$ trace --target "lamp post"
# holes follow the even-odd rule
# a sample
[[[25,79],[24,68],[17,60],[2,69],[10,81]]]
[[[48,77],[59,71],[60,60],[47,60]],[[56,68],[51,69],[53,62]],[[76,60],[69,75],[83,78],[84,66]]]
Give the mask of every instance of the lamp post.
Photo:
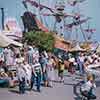
[[[1,8],[2,20],[2,30],[4,30],[4,8]]]

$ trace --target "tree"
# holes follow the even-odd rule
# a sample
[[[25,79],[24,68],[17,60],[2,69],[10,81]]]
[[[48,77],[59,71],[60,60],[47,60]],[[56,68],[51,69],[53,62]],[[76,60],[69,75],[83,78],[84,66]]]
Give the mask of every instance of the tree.
[[[29,44],[34,44],[41,50],[52,51],[54,47],[54,35],[53,37],[52,33],[46,33],[42,31],[33,31],[25,33],[24,39],[27,40],[28,45]]]

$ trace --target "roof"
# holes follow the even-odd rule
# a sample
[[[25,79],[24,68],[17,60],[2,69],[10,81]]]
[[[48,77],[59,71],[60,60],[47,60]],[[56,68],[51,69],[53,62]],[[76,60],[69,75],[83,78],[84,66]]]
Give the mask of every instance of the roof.
[[[2,33],[0,33],[0,47],[6,47],[10,45],[10,44],[20,47],[22,47],[22,44],[13,40],[9,38],[5,35]]]

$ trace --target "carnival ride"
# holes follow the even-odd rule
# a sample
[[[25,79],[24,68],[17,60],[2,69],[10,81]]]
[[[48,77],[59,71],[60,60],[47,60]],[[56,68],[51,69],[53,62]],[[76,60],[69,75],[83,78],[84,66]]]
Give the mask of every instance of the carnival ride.
[[[40,12],[41,13],[39,13],[41,17],[42,15],[45,19],[45,15],[46,17],[49,16],[47,17],[52,16],[54,16],[55,20],[54,25],[54,29],[57,22],[58,23],[59,23],[67,17],[71,17],[76,19],[80,18],[81,15],[77,14],[73,15],[73,14],[64,13],[65,6],[64,2],[56,2],[55,7],[53,8],[49,8],[51,7],[45,6],[43,5],[38,2],[30,0],[26,0],[24,1],[23,2],[24,6],[27,10],[28,9],[27,4],[28,3],[29,3],[33,6],[37,8],[39,8]],[[43,13],[42,9],[43,11],[43,9],[48,10],[49,10],[50,13]],[[62,27],[61,26],[61,28],[62,28]]]
[[[96,31],[95,29],[91,29],[89,24],[89,20],[91,20],[91,17],[86,17],[86,16],[81,14],[79,11],[80,7],[79,9],[79,4],[80,4],[86,1],[87,0],[68,0],[68,2],[63,1],[59,0],[56,0],[54,7],[52,7],[52,8],[46,5],[42,5],[44,4],[40,3],[40,0],[39,1],[31,0],[25,0],[22,2],[27,11],[23,14],[22,18],[24,25],[25,31],[28,30],[26,31],[35,30],[41,30],[47,32],[52,31],[54,33],[58,34],[58,36],[63,37],[65,41],[71,41],[72,46],[74,44],[81,43],[78,35],[82,34],[81,35],[83,39],[83,41],[81,41],[81,42],[85,41],[83,42],[87,43],[91,41],[93,42],[92,40],[92,36],[95,31]],[[35,14],[37,13],[33,14],[33,13],[29,11],[28,6],[26,5],[30,4],[31,4],[31,5],[34,9],[38,9],[39,13],[39,15]],[[52,26],[53,28],[51,29],[48,24],[50,23],[44,19],[48,18],[48,19],[52,16],[53,21],[54,21]],[[69,5],[73,7],[73,9],[72,13],[70,13],[66,12],[66,6]],[[78,11],[73,12],[75,11],[74,10],[77,4],[78,8]],[[45,20],[45,22],[44,24],[42,20],[42,19],[44,20]],[[37,16],[40,16],[40,19],[37,18]],[[61,23],[64,23],[60,25],[61,26],[57,25]],[[73,38],[73,32],[75,36]],[[65,20],[68,19],[68,22]],[[85,27],[83,26],[87,26],[87,28]],[[59,29],[57,27],[59,26]],[[88,22],[88,26],[87,24]]]
[[[67,0],[67,3],[71,5],[71,6],[75,6],[76,4],[81,3],[87,0]]]

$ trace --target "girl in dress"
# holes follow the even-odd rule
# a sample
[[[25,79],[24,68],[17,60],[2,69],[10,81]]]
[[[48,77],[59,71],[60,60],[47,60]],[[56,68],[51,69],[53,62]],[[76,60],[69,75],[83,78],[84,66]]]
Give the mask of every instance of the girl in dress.
[[[55,79],[54,64],[52,63],[54,63],[53,58],[49,58],[47,66],[47,70],[48,82],[48,86],[53,87],[53,82]]]

